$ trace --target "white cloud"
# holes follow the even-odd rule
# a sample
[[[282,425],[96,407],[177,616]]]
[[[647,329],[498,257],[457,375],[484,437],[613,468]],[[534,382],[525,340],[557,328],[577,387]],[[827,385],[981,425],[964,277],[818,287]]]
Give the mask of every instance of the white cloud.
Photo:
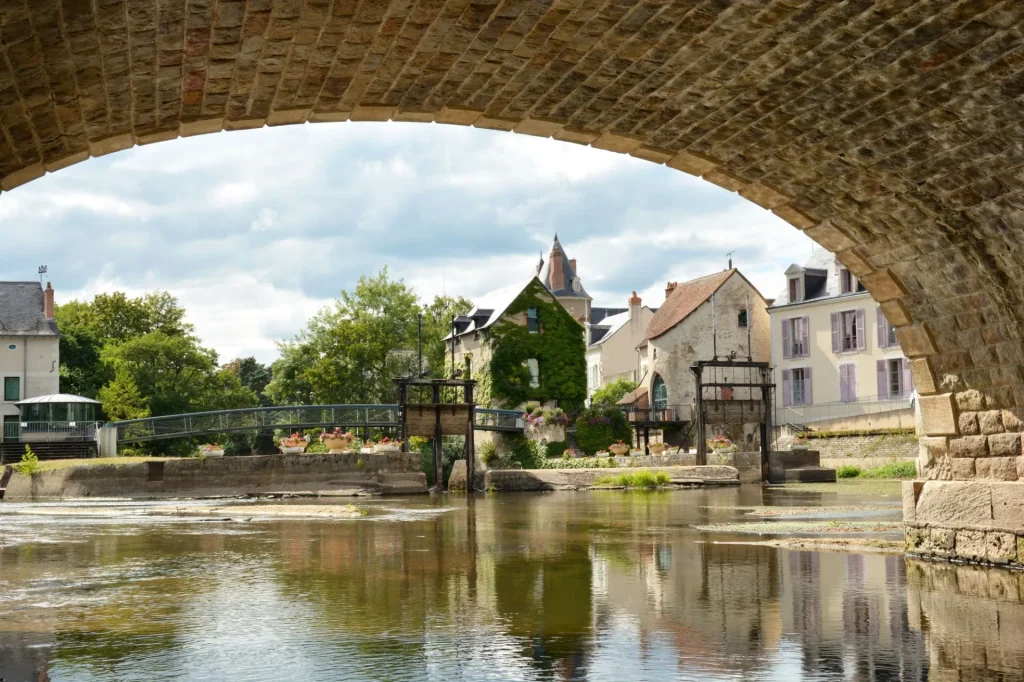
[[[237,181],[223,184],[211,189],[208,195],[208,199],[216,207],[229,207],[242,205],[250,202],[258,196],[258,189],[255,183],[251,181]]]
[[[269,208],[263,208],[260,212],[257,218],[251,223],[251,230],[254,232],[264,232],[274,229],[278,216],[277,210]]]

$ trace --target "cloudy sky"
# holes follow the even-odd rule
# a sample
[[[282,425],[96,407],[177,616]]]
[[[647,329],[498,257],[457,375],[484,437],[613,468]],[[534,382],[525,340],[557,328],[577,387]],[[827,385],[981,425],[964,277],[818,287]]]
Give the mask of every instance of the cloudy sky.
[[[596,305],[622,306],[633,289],[650,305],[662,304],[665,281],[690,279],[724,268],[730,250],[738,267],[770,298],[782,288],[784,268],[809,256],[812,242],[775,216],[718,187],[679,172],[619,154],[529,136],[437,124],[347,123],[277,127],[194,137],[137,148],[85,162],[0,195],[0,219],[9,256],[0,262],[0,280],[33,280],[38,264],[46,263],[60,302],[117,289],[136,295],[156,288],[170,291],[182,301],[205,344],[217,349],[223,360],[251,354],[266,362],[276,357],[275,340],[292,338],[310,315],[364,275],[386,266],[413,286],[424,301],[441,292],[472,297],[528,276],[556,231]]]

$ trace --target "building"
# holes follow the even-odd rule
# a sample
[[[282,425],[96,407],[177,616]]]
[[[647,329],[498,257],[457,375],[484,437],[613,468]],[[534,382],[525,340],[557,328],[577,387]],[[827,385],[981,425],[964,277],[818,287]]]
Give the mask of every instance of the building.
[[[628,312],[628,308],[614,308],[596,307],[592,305],[592,299],[584,288],[578,272],[577,259],[568,257],[555,233],[547,262],[541,256],[536,269],[536,274],[555,298],[581,325],[602,324],[606,318],[623,313]]]
[[[19,401],[59,392],[59,332],[54,317],[54,291],[48,282],[44,290],[40,282],[0,282],[0,379],[3,393],[0,408],[4,424],[4,440],[18,439],[20,420]]]
[[[862,426],[914,426],[909,400],[913,389],[908,361],[902,354],[894,330],[862,284],[828,251],[817,248],[803,266],[793,264],[786,271],[787,285],[770,307],[772,338],[772,362],[776,369],[777,423],[803,425],[814,422],[835,422],[864,415],[874,415],[869,423],[849,424],[851,428]],[[887,422],[877,415],[888,412],[897,412]]]
[[[615,313],[589,325],[588,329],[587,370],[588,398],[599,388],[621,379],[639,382],[642,377],[637,347],[646,337],[647,327],[655,313],[655,309],[642,305],[641,298],[634,292],[628,302],[630,306],[623,312]]]
[[[642,378],[639,388],[623,400],[623,404],[662,410],[671,409],[675,417],[671,421],[692,421],[692,409],[696,397],[695,380],[689,369],[697,360],[710,360],[715,357],[766,362],[770,360],[770,328],[766,301],[752,284],[736,269],[730,269],[682,283],[669,282],[666,287],[666,302],[653,315],[648,325],[644,341],[638,345],[639,362]]]

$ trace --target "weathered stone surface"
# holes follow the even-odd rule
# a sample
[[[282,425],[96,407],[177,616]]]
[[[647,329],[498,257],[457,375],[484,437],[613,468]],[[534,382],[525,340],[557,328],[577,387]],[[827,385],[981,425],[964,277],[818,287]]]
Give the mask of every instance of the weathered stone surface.
[[[988,437],[988,448],[990,457],[995,458],[1016,458],[1022,454],[1022,443],[1021,434],[1014,432],[1010,433],[995,434]]]
[[[979,435],[981,432],[978,421],[978,413],[974,412],[960,412],[958,419],[959,433],[964,436],[975,435]]]
[[[977,413],[977,421],[980,429],[980,433],[987,435],[1001,433],[1005,430],[1002,423],[1002,414],[1000,410],[991,410]]]
[[[1008,483],[992,485],[991,490],[993,525],[1000,528],[1017,532],[1024,532],[1024,485]]]
[[[993,456],[975,460],[976,476],[977,479],[988,479],[1002,481],[1017,481],[1016,462],[1015,458],[1007,457],[997,457]]]
[[[919,441],[919,472],[923,478],[935,480],[948,480],[954,477],[948,449],[948,437],[921,437]]]
[[[950,455],[955,458],[976,458],[988,456],[988,440],[986,436],[968,436],[959,438],[951,439],[949,445]]]
[[[950,460],[950,467],[952,480],[966,481],[974,479],[976,474],[975,463],[975,459],[971,458],[955,458]]]
[[[1006,431],[1011,432],[1020,432],[1024,431],[1024,421],[1021,421],[1014,413],[1009,410],[1002,410],[1002,422]]]
[[[990,532],[985,535],[987,547],[986,558],[990,563],[1003,564],[1008,563],[1016,559],[1017,550],[1016,543],[1016,537],[1014,534],[1002,532]]]
[[[972,389],[972,390],[963,391],[956,394],[956,403],[959,410],[964,411],[972,411],[976,412],[985,409],[985,402],[984,397],[980,391]]]
[[[974,526],[990,527],[992,522],[992,485],[978,482],[965,482],[927,481],[923,485],[916,507],[916,522],[954,528]]]
[[[988,543],[985,531],[961,530],[956,532],[955,545],[955,552],[957,557],[971,561],[985,561],[988,556]]]
[[[922,396],[919,401],[923,427],[925,434],[931,436],[954,435],[958,433],[957,415],[953,402],[953,397],[950,393],[930,396]]]

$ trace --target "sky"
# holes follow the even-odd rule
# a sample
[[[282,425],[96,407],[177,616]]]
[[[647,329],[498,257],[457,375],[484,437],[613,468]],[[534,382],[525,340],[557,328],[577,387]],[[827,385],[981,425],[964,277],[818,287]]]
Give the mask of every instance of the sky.
[[[277,357],[276,341],[294,338],[311,315],[353,286],[361,275],[373,275],[386,265],[391,276],[405,279],[425,302],[442,293],[472,297],[531,276],[541,253],[546,257],[556,232],[596,306],[624,307],[633,290],[650,306],[662,304],[666,281],[683,281],[725,268],[731,250],[735,265],[770,299],[784,287],[784,269],[809,257],[813,242],[781,219],[734,194],[685,173],[620,154],[533,136],[439,124],[350,122],[300,125],[198,136],[139,147],[83,162],[0,195],[0,218],[8,254],[18,254],[0,261],[0,280],[34,280],[38,264],[47,264],[58,303],[118,290],[134,296],[160,288],[179,297],[204,344],[217,350],[222,361],[252,355],[266,363]]]

